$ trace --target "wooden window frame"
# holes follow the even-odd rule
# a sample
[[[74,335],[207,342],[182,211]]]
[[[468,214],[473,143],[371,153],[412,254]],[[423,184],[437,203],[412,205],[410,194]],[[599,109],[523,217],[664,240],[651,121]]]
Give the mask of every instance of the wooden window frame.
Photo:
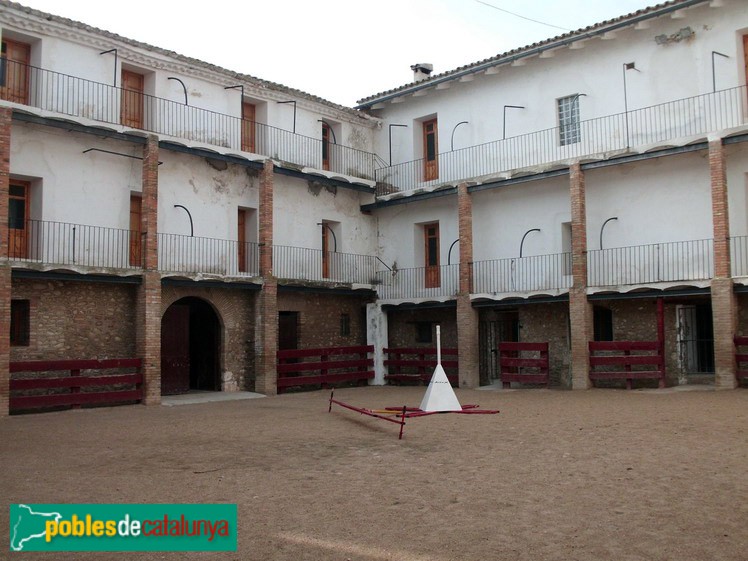
[[[323,122],[322,125],[322,165],[323,169],[329,171],[330,169],[330,143],[331,129],[328,124]]]
[[[18,180],[11,178],[9,182],[8,207],[8,237],[9,241],[8,252],[8,256],[12,259],[25,259],[29,258],[29,250],[31,202],[31,183],[27,181]],[[10,200],[24,200],[24,209],[23,228],[10,228]],[[25,191],[23,196],[10,194],[13,187],[20,187]],[[21,232],[20,234],[15,232]]]
[[[430,181],[438,179],[439,175],[438,148],[438,122],[437,118],[433,118],[422,122],[423,138],[423,156],[424,166],[423,170],[424,176],[424,181]],[[429,146],[429,138],[433,135],[433,153],[430,153]]]
[[[440,241],[439,222],[423,224],[424,250],[425,284],[425,288],[439,288],[441,284],[440,279]],[[435,240],[435,247],[432,253],[430,240]],[[429,258],[433,256],[433,260]]]

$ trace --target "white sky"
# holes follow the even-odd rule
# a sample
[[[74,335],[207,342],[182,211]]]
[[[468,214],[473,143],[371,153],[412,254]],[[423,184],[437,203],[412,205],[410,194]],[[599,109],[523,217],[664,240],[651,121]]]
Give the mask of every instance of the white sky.
[[[204,0],[200,1],[130,0],[117,3],[100,0],[20,0],[23,5],[75,20],[229,69],[293,87],[350,107],[359,99],[412,81],[411,63],[433,63],[435,74],[560,34],[564,31],[523,20],[471,0],[265,0]],[[495,6],[568,29],[576,29],[629,13],[654,3],[658,0],[484,0]]]

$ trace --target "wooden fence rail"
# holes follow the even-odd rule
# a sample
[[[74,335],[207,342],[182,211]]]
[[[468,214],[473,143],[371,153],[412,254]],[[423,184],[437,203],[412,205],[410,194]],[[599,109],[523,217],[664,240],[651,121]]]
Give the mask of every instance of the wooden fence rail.
[[[384,348],[384,353],[389,356],[384,362],[388,372],[385,378],[392,381],[401,382],[429,382],[437,363],[436,356],[437,352],[435,347],[431,348]],[[441,348],[442,357],[455,357],[442,360],[442,365],[451,384],[456,386],[458,382],[458,348]]]
[[[549,363],[548,342],[539,343],[501,342],[499,346],[499,362],[500,378],[504,388],[510,387],[510,382],[515,382],[527,384],[543,384],[547,386],[549,382]],[[529,368],[534,372],[521,371]],[[530,352],[535,356],[526,356]]]
[[[18,393],[39,390],[55,390],[51,393],[22,395],[11,395],[9,404],[11,412],[22,410],[63,406],[70,406],[77,408],[85,404],[110,404],[141,401],[143,397],[142,359],[128,358],[129,359],[26,361],[9,362],[9,373],[34,373],[56,371],[68,371],[70,376],[14,379],[10,379],[10,391]],[[135,373],[119,374],[97,374],[81,375],[82,370],[134,369],[138,369]],[[128,389],[114,389],[113,386],[128,386]],[[70,391],[63,392],[64,388]]]
[[[748,379],[748,354],[739,352],[741,347],[745,346],[748,347],[748,337],[742,336],[736,336],[734,340],[736,352],[735,356],[737,369],[736,370],[736,376],[739,380]]]
[[[665,386],[665,365],[663,347],[661,341],[612,341],[610,342],[589,342],[590,360],[590,372],[589,376],[592,381],[603,380],[625,379],[627,389],[631,389],[633,379],[657,379],[661,388]],[[596,367],[621,367],[624,369],[606,370],[596,370]],[[600,355],[601,352],[610,353],[624,353],[615,355],[610,354]],[[650,367],[649,369],[635,369],[633,368]],[[648,352],[656,354],[642,354],[642,352]],[[631,353],[638,350],[638,354]]]
[[[324,387],[328,384],[340,382],[359,381],[366,381],[374,377],[373,360],[368,355],[374,351],[373,346],[351,346],[293,350],[283,350],[277,352],[277,387],[279,394],[287,387],[320,384]]]

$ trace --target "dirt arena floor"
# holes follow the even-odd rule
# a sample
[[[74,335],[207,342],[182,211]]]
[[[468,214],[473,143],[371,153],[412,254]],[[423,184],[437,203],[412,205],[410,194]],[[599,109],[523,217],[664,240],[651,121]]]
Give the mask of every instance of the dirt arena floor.
[[[327,391],[241,401],[166,407],[132,406],[0,418],[0,482],[2,550],[0,558],[35,560],[354,560],[371,561],[602,560],[745,561],[748,551],[748,391],[594,390],[584,392],[520,390],[516,391],[458,391],[460,401],[502,410],[498,416],[437,415],[408,421],[403,441],[397,440],[397,426],[340,409],[327,413]],[[8,503],[33,503],[237,503],[239,550],[235,553],[127,553],[13,554],[8,551]],[[337,390],[336,399],[367,407],[420,403],[424,388],[369,388]]]

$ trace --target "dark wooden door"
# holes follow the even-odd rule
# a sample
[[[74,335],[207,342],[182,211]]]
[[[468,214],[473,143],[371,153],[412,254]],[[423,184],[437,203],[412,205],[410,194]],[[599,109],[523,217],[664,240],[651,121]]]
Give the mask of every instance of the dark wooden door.
[[[162,320],[161,339],[161,391],[162,395],[185,393],[190,390],[190,306],[185,304],[173,304],[166,312]]]
[[[330,127],[326,123],[322,123],[322,161],[324,170],[330,170]]]
[[[142,75],[126,70],[122,70],[122,79],[121,124],[129,127],[143,129],[143,104],[144,78]]]
[[[280,311],[279,317],[278,346],[279,350],[292,350],[298,348],[299,336],[298,327],[299,313],[290,311]]]
[[[247,210],[239,208],[238,211],[237,237],[238,251],[238,271],[244,273],[248,272],[247,259],[246,225],[247,219]]]
[[[141,252],[141,240],[142,228],[141,224],[142,210],[142,198],[137,195],[131,195],[130,202],[130,235],[129,262],[130,266],[139,267],[142,265]]]
[[[2,81],[0,85],[0,98],[8,101],[28,105],[30,45],[12,40],[3,40],[1,44],[2,68],[0,74]]]
[[[424,180],[427,181],[438,179],[439,174],[438,165],[438,149],[437,126],[437,119],[423,122],[423,141],[424,163]]]
[[[29,211],[30,207],[29,192],[29,183],[11,180],[9,187],[9,203],[8,216],[9,238],[9,257],[12,259],[25,259],[29,257],[28,253],[29,239]]]
[[[241,134],[242,150],[248,152],[255,152],[255,130],[256,108],[254,104],[244,102],[242,105],[242,123]]]
[[[323,222],[322,227],[322,277],[326,279],[330,277],[330,256],[329,239],[330,235],[329,230],[329,226]]]
[[[425,260],[425,288],[436,288],[440,287],[440,274],[439,223],[433,223],[424,225],[424,240],[425,246],[424,250]]]

